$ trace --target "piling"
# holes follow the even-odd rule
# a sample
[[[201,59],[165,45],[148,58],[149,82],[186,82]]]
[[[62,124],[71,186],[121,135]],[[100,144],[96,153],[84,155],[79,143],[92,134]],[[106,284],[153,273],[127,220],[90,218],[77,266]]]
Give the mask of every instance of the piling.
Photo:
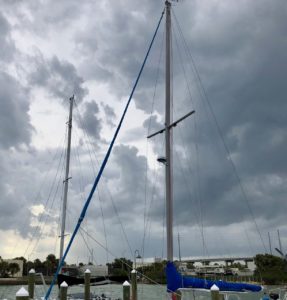
[[[127,281],[126,280],[123,284],[123,300],[130,300],[130,283]]]
[[[90,300],[90,283],[91,271],[88,269],[87,268],[84,275],[85,277],[84,276],[85,280],[85,300]]]
[[[67,296],[68,284],[64,281],[63,281],[60,286],[60,300],[67,300]]]
[[[35,271],[36,270],[32,269],[29,271],[28,278],[28,289],[29,297],[30,299],[34,299],[35,282]]]
[[[131,277],[132,293],[132,298],[130,299],[134,300],[137,300],[137,273],[135,269],[134,268],[131,272]]]
[[[210,289],[211,295],[211,300],[220,300],[219,288],[218,288],[214,283]]]
[[[27,290],[23,287],[21,288],[20,288],[16,294],[16,300],[29,300],[29,294]]]

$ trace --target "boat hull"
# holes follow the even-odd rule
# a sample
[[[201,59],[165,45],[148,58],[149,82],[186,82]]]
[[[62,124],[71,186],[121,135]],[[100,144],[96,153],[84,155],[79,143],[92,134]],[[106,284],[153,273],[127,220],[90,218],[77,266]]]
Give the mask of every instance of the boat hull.
[[[101,285],[115,283],[122,283],[127,280],[129,280],[128,276],[122,276],[111,275],[107,276],[103,276],[91,277],[90,280],[91,285]],[[66,275],[62,274],[58,274],[57,278],[58,284],[59,287],[63,281],[64,283],[64,281],[69,285],[67,286],[75,285],[84,284],[84,277]]]

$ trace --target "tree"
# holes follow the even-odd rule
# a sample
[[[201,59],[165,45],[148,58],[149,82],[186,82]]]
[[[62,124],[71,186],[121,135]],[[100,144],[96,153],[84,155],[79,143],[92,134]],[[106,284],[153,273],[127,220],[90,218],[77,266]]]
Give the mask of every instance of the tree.
[[[9,264],[5,261],[1,259],[0,264],[0,277],[9,277],[9,267],[8,269]]]
[[[20,271],[20,268],[18,264],[16,263],[10,263],[8,266],[8,270],[12,276],[13,278],[14,274],[15,274]]]
[[[46,258],[46,259],[45,263],[44,263],[46,267],[46,272],[47,270],[46,274],[48,275],[52,275],[57,267],[58,263],[58,260],[57,260],[55,255],[53,254],[49,254]]]
[[[239,268],[237,269],[241,270],[245,269],[245,265],[243,265],[239,262],[235,263],[233,263],[228,267],[233,268]]]
[[[192,262],[188,262],[187,265],[187,269],[195,269],[194,263]]]
[[[111,263],[107,263],[108,269],[109,274],[114,275],[129,275],[130,271],[132,270],[132,266],[133,264],[131,260],[124,258],[117,258]]]
[[[163,262],[156,262],[146,266],[141,267],[138,269],[140,273],[145,275],[145,278],[149,278],[150,279],[154,282],[160,283],[161,284],[165,284],[166,282],[165,267],[166,269],[166,261],[161,261]]]
[[[281,258],[268,254],[257,254],[255,257],[255,262],[256,266],[255,275],[257,276],[263,280],[265,284],[270,284],[272,285],[277,284],[281,284],[287,281],[287,272],[286,274],[287,266],[287,262]]]

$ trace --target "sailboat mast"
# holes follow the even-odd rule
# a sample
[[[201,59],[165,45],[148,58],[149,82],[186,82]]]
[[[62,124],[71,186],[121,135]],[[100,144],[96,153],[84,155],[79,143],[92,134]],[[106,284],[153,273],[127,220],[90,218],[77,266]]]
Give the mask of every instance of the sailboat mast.
[[[171,113],[171,56],[171,3],[168,1],[165,2],[166,10],[166,73],[166,86],[165,117],[165,140],[166,162],[165,174],[166,184],[166,217],[167,239],[167,261],[173,261],[173,194],[172,171],[172,132],[170,126],[172,122]]]
[[[66,211],[67,203],[68,185],[70,177],[69,176],[70,155],[71,147],[71,142],[72,122],[72,112],[73,108],[74,96],[73,96],[69,99],[70,103],[69,118],[67,125],[68,125],[68,139],[67,144],[66,165],[65,175],[64,186],[64,195],[62,209],[61,231],[60,240],[60,255],[59,260],[60,262],[63,256],[64,243],[65,235]]]

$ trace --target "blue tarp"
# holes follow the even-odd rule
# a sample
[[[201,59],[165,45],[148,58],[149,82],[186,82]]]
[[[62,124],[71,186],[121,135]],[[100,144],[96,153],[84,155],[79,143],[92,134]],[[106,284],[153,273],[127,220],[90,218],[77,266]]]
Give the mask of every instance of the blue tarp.
[[[245,291],[258,292],[262,290],[262,286],[255,285],[242,283],[231,283],[219,280],[218,281],[208,280],[196,278],[189,276],[184,276],[179,273],[176,268],[173,262],[168,262],[166,267],[167,285],[167,290],[170,292],[175,292],[179,288],[186,288],[190,287],[191,288],[210,289],[214,283],[221,291],[230,291],[243,292]]]

